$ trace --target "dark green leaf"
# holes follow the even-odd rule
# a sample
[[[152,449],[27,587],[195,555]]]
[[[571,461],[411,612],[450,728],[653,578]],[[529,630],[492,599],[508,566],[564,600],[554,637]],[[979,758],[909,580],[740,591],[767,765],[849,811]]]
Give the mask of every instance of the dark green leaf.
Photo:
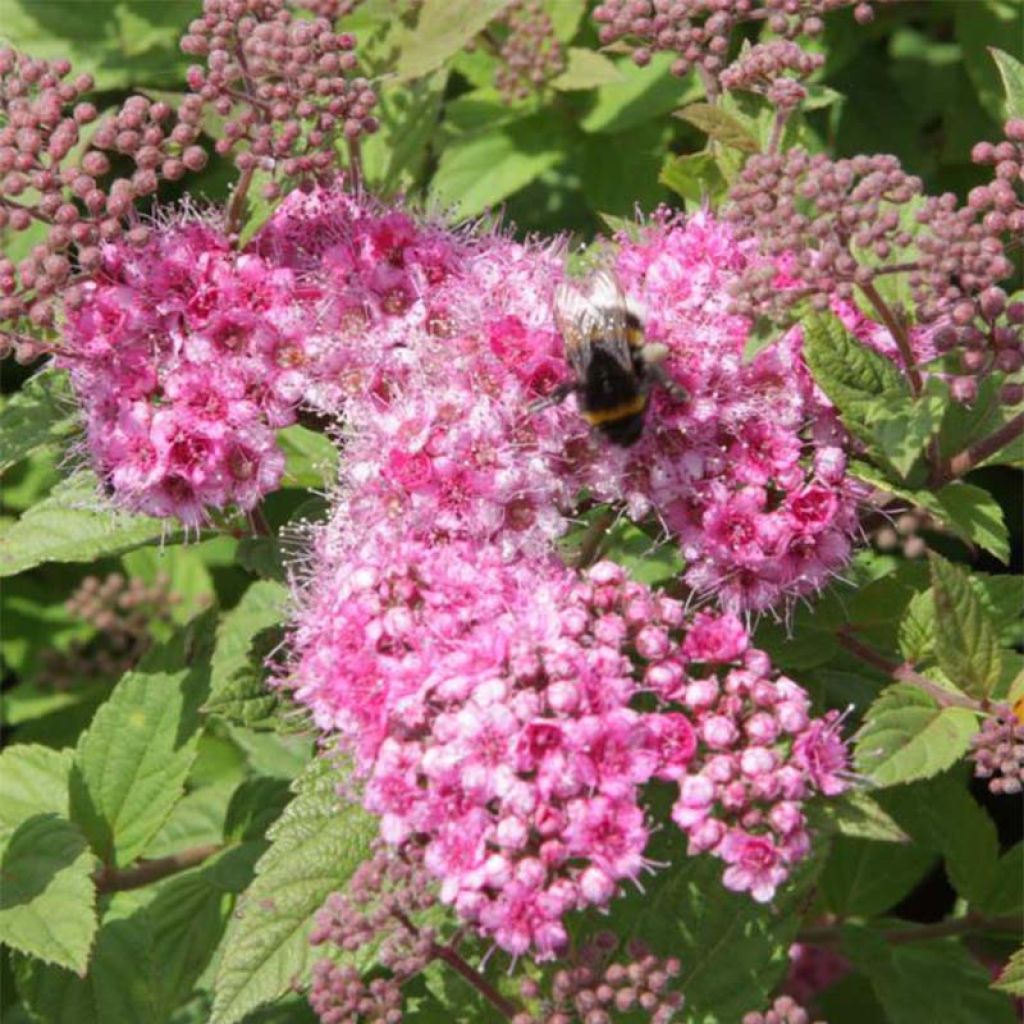
[[[866,974],[893,1024],[980,1024],[1013,1024],[1015,1017],[1009,999],[990,989],[988,973],[963,945],[951,940],[935,940],[898,944],[888,943],[882,931],[849,925],[843,929],[842,949],[857,970]]]
[[[943,856],[947,874],[958,893],[973,905],[985,906],[995,880],[999,855],[999,845],[994,823],[971,796],[958,773],[948,773],[940,777],[906,786],[898,786],[879,793],[878,798],[885,808],[913,838],[918,849],[934,850]]]
[[[847,837],[878,842],[905,843],[910,840],[906,833],[874,799],[861,789],[855,788],[840,796],[831,806],[832,816],[839,834]]]
[[[873,916],[889,910],[907,895],[928,872],[936,860],[935,852],[913,845],[886,843],[840,836],[835,839],[821,879],[821,888],[828,910],[841,916]]]

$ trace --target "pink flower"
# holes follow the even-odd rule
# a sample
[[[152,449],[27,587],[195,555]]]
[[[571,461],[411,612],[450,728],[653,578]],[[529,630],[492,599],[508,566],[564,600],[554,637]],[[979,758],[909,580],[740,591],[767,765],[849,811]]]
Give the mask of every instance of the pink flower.
[[[747,633],[739,619],[735,615],[728,613],[717,616],[701,611],[694,618],[687,632],[683,647],[683,653],[692,660],[714,664],[725,664],[738,660],[747,649],[749,641]]]
[[[787,873],[777,849],[770,839],[763,836],[751,836],[735,828],[726,834],[719,846],[720,856],[729,866],[723,876],[723,884],[734,892],[750,891],[752,897],[758,902],[764,903],[772,899],[778,886],[785,880]]]

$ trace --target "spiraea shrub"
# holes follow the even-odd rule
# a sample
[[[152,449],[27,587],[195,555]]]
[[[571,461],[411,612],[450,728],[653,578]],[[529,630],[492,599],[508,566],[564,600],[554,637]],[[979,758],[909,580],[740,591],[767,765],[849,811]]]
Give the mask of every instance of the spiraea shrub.
[[[9,1],[0,56],[0,301],[4,748],[0,756],[0,1013],[15,1024],[425,1024],[511,1021],[515,1024],[1013,1024],[1024,996],[1022,476],[1024,464],[1024,71],[1017,0],[910,3],[887,0],[190,0]]]

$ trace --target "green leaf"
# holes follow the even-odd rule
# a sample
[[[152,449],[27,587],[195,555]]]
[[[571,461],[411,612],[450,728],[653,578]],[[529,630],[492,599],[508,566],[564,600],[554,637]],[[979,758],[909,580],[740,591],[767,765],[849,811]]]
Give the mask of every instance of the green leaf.
[[[916,848],[934,850],[942,855],[949,879],[959,894],[974,906],[985,907],[997,876],[999,856],[999,844],[994,822],[970,795],[960,774],[955,772],[911,785],[894,787],[879,793],[878,798],[885,808],[913,838]]]
[[[282,484],[286,486],[306,488],[321,488],[332,483],[337,475],[338,451],[333,442],[323,434],[308,429],[299,425],[293,425],[278,432],[277,441],[286,458],[285,469]]]
[[[623,76],[617,65],[607,57],[593,50],[579,47],[570,47],[567,51],[567,61],[565,70],[550,82],[551,86],[560,91],[586,90],[623,81]]]
[[[98,495],[98,486],[94,475],[81,472],[57,486],[48,498],[27,510],[20,519],[0,531],[0,577],[8,577],[45,562],[84,562],[119,554],[163,538],[170,532],[166,521],[142,516],[132,516],[103,507]]]
[[[843,916],[872,916],[883,913],[893,907],[909,894],[934,865],[937,858],[933,851],[918,846],[893,844],[841,836],[835,839],[820,882],[822,892],[828,911]]]
[[[71,780],[71,817],[83,828],[93,847],[106,863],[120,867],[133,861],[156,834],[179,799],[197,748],[200,721],[198,712],[208,691],[210,651],[212,644],[209,616],[204,617],[146,656],[136,670],[124,675],[78,744]]]
[[[419,77],[435,70],[461,50],[471,39],[508,6],[511,0],[424,0],[420,7],[415,26],[404,31],[397,40],[401,52],[395,69],[400,80]]]
[[[96,928],[95,891],[91,876],[94,860],[79,829],[55,813],[42,813],[26,819],[4,840],[0,857],[0,941],[31,956],[84,973]]]
[[[1002,969],[997,980],[993,983],[992,987],[1018,997],[1024,997],[1024,946],[1015,952],[1007,963]]]
[[[364,175],[377,195],[389,196],[400,190],[410,189],[419,182],[429,156],[430,145],[436,138],[437,124],[448,82],[448,70],[444,69],[402,86],[396,83],[381,91],[375,113],[379,122],[379,130],[361,140],[361,152]]]
[[[933,654],[936,623],[933,593],[930,589],[915,594],[907,606],[900,621],[898,635],[899,649],[904,658],[913,665],[923,662]]]
[[[623,81],[602,86],[595,90],[593,107],[582,117],[580,124],[585,131],[599,133],[615,133],[662,116],[690,100],[697,99],[702,93],[701,87],[691,75],[680,79],[669,71],[674,57],[668,54],[655,54],[646,68],[639,68],[628,56],[614,60]]]
[[[279,724],[276,715],[282,703],[277,692],[269,687],[264,661],[281,644],[281,631],[274,627],[259,633],[254,640],[249,662],[240,667],[211,694],[204,707],[204,711],[215,714],[233,723],[251,728],[272,727]]]
[[[498,130],[454,140],[445,146],[429,188],[431,199],[439,205],[456,207],[460,217],[468,218],[483,212],[532,182],[562,159],[560,134],[552,123],[541,114]]]
[[[739,120],[719,107],[706,103],[693,103],[677,111],[677,116],[693,125],[705,133],[712,139],[726,146],[750,153],[758,152],[760,148],[756,139]]]
[[[872,438],[886,458],[904,479],[908,477],[912,468],[921,456],[926,445],[940,427],[947,400],[937,395],[925,395],[913,400],[900,391],[858,405],[857,413],[870,428]]]
[[[858,770],[870,775],[878,786],[889,786],[929,777],[943,771],[958,760],[969,748],[971,738],[978,728],[977,716],[967,708],[951,706],[941,707],[930,695],[910,684],[894,684],[886,689],[871,706],[856,737],[855,763]]]
[[[182,626],[209,607],[215,589],[209,568],[204,560],[204,549],[208,550],[215,540],[201,544],[178,545],[170,547],[149,547],[137,549],[122,557],[122,562],[128,574],[150,584],[155,584],[159,578],[165,580],[168,591],[175,596],[175,602],[170,610],[171,621]],[[159,635],[155,639],[164,640],[168,635]]]
[[[659,176],[659,182],[682,197],[694,203],[701,203],[724,194],[726,185],[713,155],[707,152],[700,152],[681,156],[667,156]]]
[[[146,3],[139,0],[92,0],[87,4],[72,0],[7,0],[3,6],[3,26],[5,42],[41,58],[66,58],[71,60],[76,72],[89,72],[94,76],[97,90],[177,84],[189,62],[177,48],[183,25],[200,13],[200,5],[193,0],[172,4]]]
[[[1001,677],[1002,661],[997,632],[963,569],[930,553],[936,621],[935,648],[939,666],[954,685],[975,697],[986,698]]]
[[[829,398],[845,416],[851,416],[855,425],[863,420],[865,404],[884,395],[909,396],[907,386],[897,366],[854,338],[834,315],[814,314],[803,321],[805,358],[815,380]]]
[[[13,972],[15,976],[18,995],[28,1010],[33,1024],[101,1024],[97,1017],[90,981],[67,969],[54,966],[32,957],[18,955],[13,958]]]
[[[1005,115],[1007,119],[1020,118],[1024,117],[1024,64],[1009,54],[994,47],[989,47],[989,52],[996,64],[1005,89]]]
[[[66,818],[68,814],[68,787],[73,756],[70,750],[57,751],[47,747],[31,744],[17,744],[7,747],[0,755],[0,837],[7,835],[28,818],[39,814],[54,813]]]
[[[985,489],[958,481],[947,485],[937,492],[937,499],[946,513],[945,518],[956,527],[960,534],[991,553],[1004,564],[1008,564],[1010,553],[1009,535],[1000,505]]]
[[[262,683],[262,650],[254,663],[253,644],[260,633],[282,623],[288,598],[288,590],[278,582],[257,581],[248,588],[234,609],[224,615],[217,629],[216,642],[211,664],[210,693],[203,710],[246,723],[253,708],[252,701],[261,702],[263,711],[270,714],[277,703],[277,696]]]
[[[888,813],[871,797],[861,789],[851,789],[836,800],[832,806],[832,814],[838,831],[842,836],[878,842],[905,843],[910,839],[906,833]]]
[[[256,865],[256,876],[229,928],[215,982],[215,999],[211,1024],[234,1024],[252,1010],[285,994],[296,978],[302,979],[316,955],[307,941],[313,915],[330,893],[343,887],[357,866],[367,857],[376,827],[375,821],[356,806],[340,806],[335,768],[323,758],[312,762],[294,785],[295,798],[269,832],[271,846]]]
[[[1009,1000],[989,988],[989,978],[985,968],[961,943],[943,939],[899,944],[887,942],[883,931],[848,925],[842,931],[842,950],[857,970],[867,975],[892,1024],[932,1024],[937,1021],[947,1024],[1013,1024],[1015,1016]]]
[[[644,892],[627,894],[611,904],[608,916],[590,922],[592,928],[613,931],[624,943],[637,938],[657,954],[679,956],[683,972],[672,984],[686,995],[687,1020],[706,1022],[734,1022],[753,1007],[761,1007],[789,964],[788,953],[800,917],[797,910],[815,880],[822,865],[821,857],[805,861],[789,884],[777,894],[770,911],[745,895],[731,892],[721,884],[723,864],[708,856],[687,856],[685,842],[675,829],[657,835],[648,855],[670,866],[644,882]]]
[[[44,370],[26,382],[16,394],[4,401],[0,413],[0,473],[42,446],[62,442],[75,430],[76,414],[66,372]]]

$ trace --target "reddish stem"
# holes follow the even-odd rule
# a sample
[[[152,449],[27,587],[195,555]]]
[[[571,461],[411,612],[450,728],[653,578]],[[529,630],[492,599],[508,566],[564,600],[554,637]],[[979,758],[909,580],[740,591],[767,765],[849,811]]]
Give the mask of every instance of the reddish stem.
[[[219,844],[207,844],[181,851],[166,857],[150,860],[141,860],[130,867],[121,869],[106,866],[95,873],[93,877],[98,893],[108,893],[141,888],[174,874],[187,870],[200,864],[224,848]]]
[[[922,392],[923,382],[920,372],[917,368],[906,327],[894,314],[872,283],[860,284],[863,293],[888,329],[897,345],[908,379],[913,396],[917,396]]]

